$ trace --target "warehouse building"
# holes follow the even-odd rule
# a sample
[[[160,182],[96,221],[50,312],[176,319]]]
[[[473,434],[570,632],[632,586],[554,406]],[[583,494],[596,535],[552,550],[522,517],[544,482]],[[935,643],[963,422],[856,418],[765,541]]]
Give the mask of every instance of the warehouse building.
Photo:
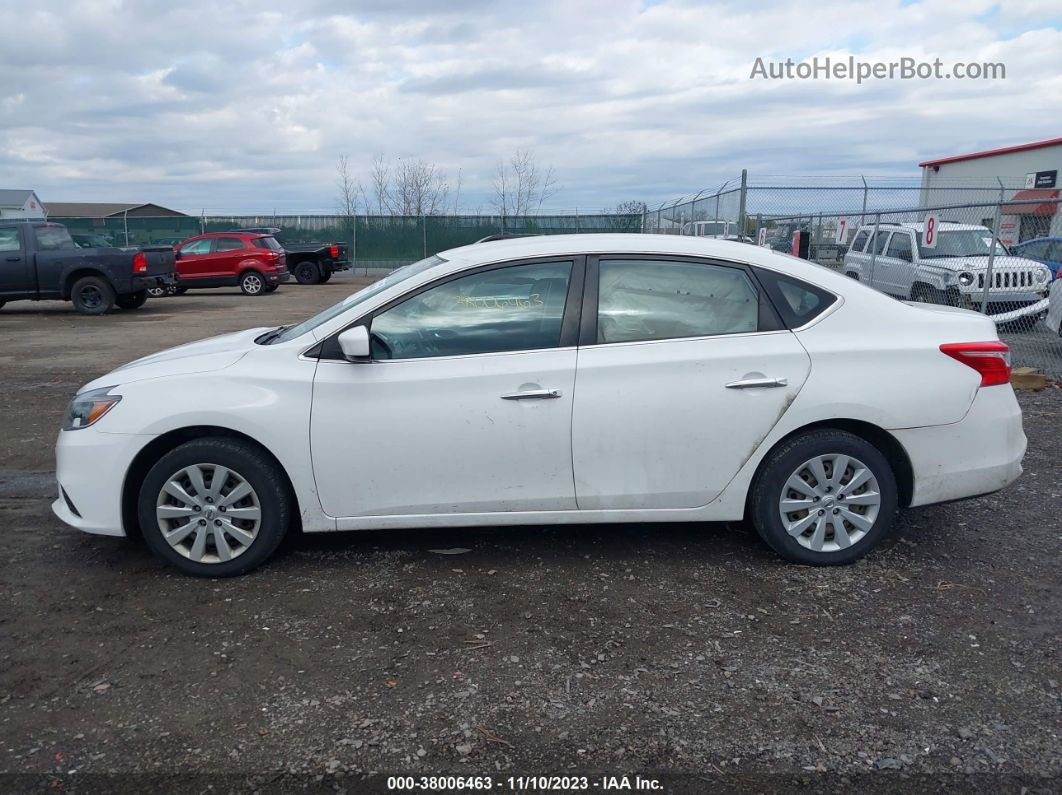
[[[995,149],[928,160],[918,164],[922,170],[921,190],[922,207],[998,200],[1001,189],[1005,200],[1023,202],[1007,207],[1000,221],[1000,240],[1007,245],[1047,235],[1062,235],[1062,215],[1058,211],[1058,202],[1044,200],[1060,198],[1059,173],[1062,169],[1062,138],[1048,140]],[[991,224],[992,208],[986,208],[983,223]]]

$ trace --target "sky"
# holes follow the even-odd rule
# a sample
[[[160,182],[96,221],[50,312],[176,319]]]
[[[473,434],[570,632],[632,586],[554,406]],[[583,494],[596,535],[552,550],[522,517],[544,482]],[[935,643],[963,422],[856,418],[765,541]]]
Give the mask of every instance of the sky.
[[[1055,0],[816,0],[812,2],[694,2],[690,0],[580,0],[497,2],[474,0],[34,0],[0,0],[0,188],[34,188],[43,201],[148,201],[196,213],[336,211],[336,160],[346,154],[352,174],[367,184],[372,157],[422,159],[439,166],[467,211],[489,211],[496,164],[520,149],[532,150],[539,165],[553,165],[559,189],[546,206],[561,211],[595,212],[629,199],[655,204],[736,178],[744,167],[756,180],[771,175],[882,175],[917,179],[920,160],[1062,136],[1062,4]],[[901,59],[1005,63],[1004,80],[750,80],[754,62],[850,56],[869,62]]]

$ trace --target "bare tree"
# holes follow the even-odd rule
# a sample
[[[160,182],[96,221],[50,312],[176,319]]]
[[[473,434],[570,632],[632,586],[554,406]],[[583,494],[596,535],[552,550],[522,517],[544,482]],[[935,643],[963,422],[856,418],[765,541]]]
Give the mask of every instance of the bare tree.
[[[370,173],[372,197],[365,202],[380,215],[400,215],[411,216],[442,215],[449,212],[450,187],[442,170],[436,165],[421,159],[399,159],[391,164],[380,154],[374,157]]]
[[[606,208],[602,210],[602,214],[631,215],[642,215],[647,209],[646,203],[638,200],[628,200],[618,203],[613,209]]]
[[[543,168],[539,166],[532,151],[524,148],[516,151],[508,161],[501,161],[497,164],[493,187],[492,205],[501,216],[525,215],[530,212],[540,210],[544,202],[556,194],[558,188],[552,164]]]

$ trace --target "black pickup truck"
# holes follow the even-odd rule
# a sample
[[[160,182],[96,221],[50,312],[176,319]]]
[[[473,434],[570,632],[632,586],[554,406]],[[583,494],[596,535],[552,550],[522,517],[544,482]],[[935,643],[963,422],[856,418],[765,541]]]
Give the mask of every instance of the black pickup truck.
[[[79,248],[64,225],[48,222],[0,221],[0,307],[12,300],[70,300],[78,313],[93,315],[103,314],[115,305],[125,309],[140,308],[147,299],[149,287],[175,284],[175,253],[169,246],[129,248]]]
[[[325,243],[315,242],[298,244],[287,242],[280,237],[281,228],[261,227],[232,230],[239,233],[266,234],[273,236],[280,244],[286,253],[286,260],[288,269],[300,284],[314,284],[327,282],[335,272],[350,269],[351,265],[347,244],[342,242],[336,243]]]

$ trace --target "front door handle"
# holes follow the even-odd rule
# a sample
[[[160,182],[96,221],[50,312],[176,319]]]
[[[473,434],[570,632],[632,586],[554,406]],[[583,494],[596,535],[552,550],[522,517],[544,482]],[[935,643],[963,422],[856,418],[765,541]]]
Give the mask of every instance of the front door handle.
[[[510,400],[552,399],[561,398],[562,392],[557,389],[537,389],[531,390],[508,393],[501,395],[501,399]]]
[[[17,262],[21,261],[21,257],[8,257],[7,256],[6,261],[11,262]]]
[[[764,388],[774,388],[787,386],[788,382],[788,378],[759,378],[757,379],[747,379],[735,381],[725,384],[726,388],[737,389]]]

